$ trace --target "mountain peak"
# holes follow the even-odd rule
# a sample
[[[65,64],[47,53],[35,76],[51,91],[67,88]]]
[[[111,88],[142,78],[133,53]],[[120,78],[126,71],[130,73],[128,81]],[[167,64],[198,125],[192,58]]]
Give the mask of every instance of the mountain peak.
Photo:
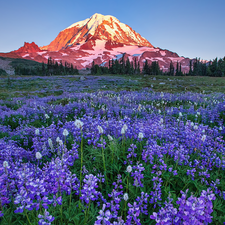
[[[117,20],[116,18],[110,15],[105,16],[101,14],[97,13],[95,13],[95,14],[91,16],[92,17],[86,19],[82,21],[77,22],[71,25],[65,29],[63,30],[69,29],[73,27],[81,27],[87,24],[89,30],[91,27],[91,25],[96,24],[94,25],[100,24],[105,20],[109,20],[110,18],[114,18],[112,19]]]
[[[36,45],[33,41],[32,43],[24,42],[24,46],[13,52],[21,53],[19,52],[28,53],[29,53],[41,51],[41,49],[37,46],[39,45]]]
[[[116,18],[114,16],[108,15],[105,16],[98,13],[96,13],[89,18],[78,22],[73,24],[62,31],[59,34],[54,41],[52,41],[49,45],[41,47],[41,49],[46,50],[56,51],[80,44],[84,43],[91,39],[97,39],[110,41],[126,45],[132,45],[154,47],[148,41],[126,24],[122,23]]]

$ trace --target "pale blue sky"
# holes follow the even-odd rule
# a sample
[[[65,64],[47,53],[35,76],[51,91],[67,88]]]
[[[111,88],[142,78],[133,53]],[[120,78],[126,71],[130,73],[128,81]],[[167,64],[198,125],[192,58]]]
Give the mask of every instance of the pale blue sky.
[[[24,42],[34,42],[40,46],[49,44],[58,34],[62,30],[74,23],[90,17],[95,13],[99,13],[105,15],[113,15],[122,22],[128,25],[155,46],[175,52],[182,56],[193,58],[198,57],[209,60],[217,57],[221,58],[225,56],[225,0],[135,0],[131,0],[127,1],[123,0],[88,0],[84,1],[68,0],[41,0],[37,1],[27,0],[8,0],[6,1],[0,0],[0,52],[7,52],[18,49],[19,47],[23,46]]]

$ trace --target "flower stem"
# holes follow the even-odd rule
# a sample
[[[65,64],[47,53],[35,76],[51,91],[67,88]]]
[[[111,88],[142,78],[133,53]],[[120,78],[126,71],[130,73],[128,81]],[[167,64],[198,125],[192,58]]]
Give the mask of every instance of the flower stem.
[[[126,191],[129,195],[129,174],[128,172],[127,183]]]
[[[108,182],[106,172],[106,167],[105,163],[104,150],[102,145],[102,152],[103,164],[105,176],[105,178],[108,186]]]
[[[28,216],[27,211],[25,211],[26,216],[29,224],[32,225]]]
[[[80,188],[79,199],[81,195],[81,188],[82,174],[83,160],[83,139],[82,130],[81,132],[81,162],[80,177]],[[79,209],[81,205],[80,199],[79,202]]]

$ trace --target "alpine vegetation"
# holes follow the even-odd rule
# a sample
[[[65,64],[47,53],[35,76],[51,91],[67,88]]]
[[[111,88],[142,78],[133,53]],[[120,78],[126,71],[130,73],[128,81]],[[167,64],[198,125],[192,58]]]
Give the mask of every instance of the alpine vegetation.
[[[154,91],[148,88],[141,91],[99,91],[87,93],[64,92],[63,96],[31,97],[22,97],[0,100],[0,223],[4,225],[13,224],[59,224],[63,225],[102,224],[122,225],[139,224],[223,224],[225,217],[225,147],[224,139],[225,95],[220,93],[207,94],[199,93],[187,93],[173,94]]]

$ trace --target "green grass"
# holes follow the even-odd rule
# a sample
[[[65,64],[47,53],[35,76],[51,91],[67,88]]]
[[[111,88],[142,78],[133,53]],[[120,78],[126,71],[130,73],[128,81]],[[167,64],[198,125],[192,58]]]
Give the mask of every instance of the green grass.
[[[94,81],[99,87],[94,89],[90,84],[84,86],[84,89],[80,89],[79,86],[80,83],[79,76],[54,76],[54,79],[46,77],[41,78],[39,77],[23,76],[22,75],[23,79],[14,79],[20,76],[14,76],[6,77],[2,76],[0,80],[0,99],[4,99],[16,97],[20,97],[32,95],[36,95],[40,97],[45,97],[50,95],[59,96],[64,92],[61,89],[63,86],[68,92],[70,87],[77,86],[76,92],[90,92],[98,90],[105,90],[122,91],[120,90],[135,91],[141,90],[144,88],[151,88],[157,92],[167,92],[171,93],[188,92],[197,92],[199,93],[204,91],[206,93],[218,92],[225,93],[225,78],[221,77],[195,77],[185,76],[181,77],[169,76],[156,76],[148,75],[150,76],[136,75],[131,76],[123,75],[103,75],[97,76],[87,75],[87,80],[92,77]],[[164,83],[166,84],[159,84]]]
[[[6,71],[0,68],[0,76],[6,76],[7,75]]]
[[[4,60],[8,59],[6,60],[11,61],[10,64],[13,68],[17,68],[15,67],[19,66],[31,68],[32,67],[41,66],[41,63],[35,61],[24,59],[14,58],[10,58],[0,57],[0,59]]]

